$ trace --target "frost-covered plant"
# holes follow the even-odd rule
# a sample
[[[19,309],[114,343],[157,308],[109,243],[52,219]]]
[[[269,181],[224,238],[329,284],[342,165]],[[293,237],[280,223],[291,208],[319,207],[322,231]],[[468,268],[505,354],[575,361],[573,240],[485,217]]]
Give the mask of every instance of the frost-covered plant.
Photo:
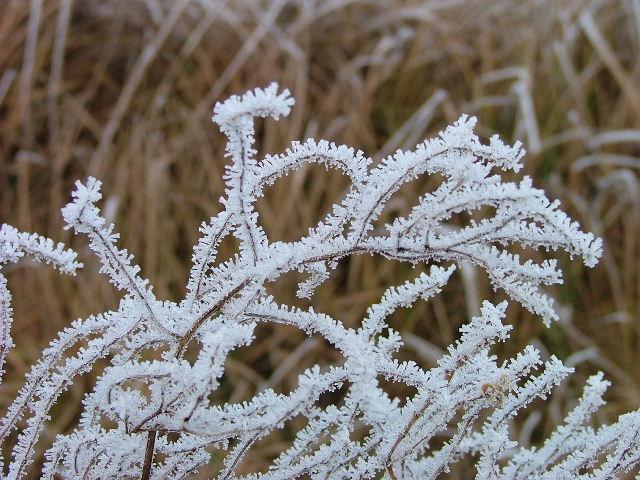
[[[414,151],[399,151],[373,167],[362,152],[324,141],[296,142],[282,154],[255,159],[253,118],[287,116],[294,100],[274,84],[216,104],[213,119],[228,138],[225,197],[221,198],[222,211],[202,226],[184,299],[180,303],[158,300],[129,253],[117,246],[118,235],[99,212],[100,182],[93,178],[77,183],[72,200],[62,211],[67,227],[85,235],[113,285],[124,293],[118,309],[73,322],[45,350],[0,424],[0,437],[5,440],[15,428],[19,431],[5,474],[10,480],[25,476],[52,406],[77,375],[90,370],[98,359],[108,358],[108,365],[84,400],[83,413],[73,433],[59,436],[47,452],[41,478],[184,478],[217,456],[222,457],[217,479],[236,478],[236,467],[255,442],[277,429],[290,428],[293,417],[306,417],[306,426],[297,432],[289,449],[280,453],[268,470],[243,477],[249,479],[336,478],[437,478],[464,456],[476,455],[477,478],[532,479],[614,478],[636,467],[640,458],[640,413],[623,414],[615,424],[594,429],[590,424],[608,383],[599,374],[590,378],[581,399],[554,433],[539,448],[521,448],[509,436],[510,419],[534,399],[545,396],[572,371],[554,357],[543,363],[537,350],[529,346],[515,357],[499,364],[489,347],[508,338],[511,327],[502,324],[507,303],[483,304],[480,315],[461,328],[461,336],[431,370],[393,358],[402,343],[399,334],[388,327],[385,319],[398,308],[435,295],[447,282],[459,261],[471,262],[485,270],[494,285],[548,323],[557,318],[550,300],[539,287],[562,282],[555,261],[523,261],[509,250],[512,246],[564,250],[593,266],[601,255],[601,241],[585,233],[525,178],[519,183],[504,182],[499,171],[519,171],[523,152],[519,144],[507,146],[494,136],[486,146],[473,134],[474,120],[463,116],[437,138],[418,145]],[[293,325],[310,335],[319,335],[341,352],[343,360],[326,368],[314,367],[299,375],[296,389],[284,395],[265,389],[243,404],[210,404],[211,393],[218,388],[228,353],[251,342],[259,322]],[[370,307],[359,328],[352,329],[325,314],[278,304],[264,286],[293,270],[307,275],[297,294],[308,298],[344,257],[369,253],[404,262],[435,264],[404,285],[389,288],[378,303]],[[269,242],[254,206],[266,186],[293,170],[313,161],[340,170],[352,180],[348,193],[317,226],[296,242]],[[0,231],[0,264],[14,261],[27,252],[71,274],[79,267],[74,254],[38,236],[20,233],[5,224]],[[420,198],[408,215],[374,231],[374,224],[391,197],[403,184],[423,174],[439,174],[444,179],[436,189]],[[1,361],[11,344],[8,333],[11,312],[5,278],[0,276]],[[416,393],[400,400],[389,397],[380,386],[380,378],[414,387]],[[217,249],[224,237],[233,235],[241,244],[234,258],[216,263]],[[319,396],[341,387],[347,392],[339,403],[321,407]],[[485,218],[461,226],[450,220],[461,212],[485,213]],[[188,347],[198,355],[190,362],[184,357]]]

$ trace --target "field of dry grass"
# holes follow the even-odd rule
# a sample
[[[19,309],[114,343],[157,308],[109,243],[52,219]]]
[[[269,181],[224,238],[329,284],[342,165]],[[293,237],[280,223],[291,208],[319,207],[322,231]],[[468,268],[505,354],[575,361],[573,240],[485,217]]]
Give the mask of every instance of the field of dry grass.
[[[606,254],[598,267],[590,271],[564,257],[565,284],[553,292],[564,320],[549,329],[512,304],[508,316],[516,325],[511,351],[531,341],[577,368],[578,374],[553,396],[551,412],[539,418],[535,412],[524,416],[523,436],[536,441],[567,407],[567,400],[588,374],[600,368],[615,383],[610,392],[609,414],[640,407],[640,44],[640,0],[489,0],[476,3],[458,0],[387,1],[379,0],[137,0],[0,0],[0,221],[70,243],[88,266],[77,278],[65,279],[46,268],[23,262],[8,272],[15,308],[14,336],[17,346],[8,356],[8,377],[0,392],[0,411],[5,407],[43,346],[71,319],[114,306],[119,298],[97,271],[83,241],[63,232],[60,212],[76,179],[92,174],[104,181],[105,209],[161,298],[181,297],[198,225],[219,210],[225,142],[209,119],[214,101],[275,80],[292,91],[297,103],[290,118],[258,125],[260,152],[278,152],[292,140],[313,136],[356,146],[376,159],[433,135],[464,112],[478,116],[481,136],[497,133],[510,142],[522,138],[527,148],[526,172],[590,231],[604,237]],[[302,368],[337,357],[324,343],[287,328],[263,328],[253,346],[231,357],[220,399],[242,400],[267,385],[288,391]],[[403,355],[428,364],[454,339],[457,327],[476,311],[482,298],[496,299],[481,271],[463,270],[435,301],[396,314],[391,323],[407,338]],[[271,239],[294,239],[318,220],[343,193],[347,182],[340,174],[309,166],[274,185],[258,208]],[[352,325],[387,286],[415,275],[411,268],[363,256],[346,261],[310,303]],[[54,411],[48,438],[74,424],[82,392],[92,379],[89,374],[65,396],[64,406]],[[418,194],[433,187],[435,180],[426,178],[403,189],[385,215],[387,219],[408,210]],[[243,467],[244,472],[261,467],[288,439],[260,443]],[[273,286],[276,296],[296,304],[292,280]],[[224,255],[231,255],[236,245],[224,245]]]

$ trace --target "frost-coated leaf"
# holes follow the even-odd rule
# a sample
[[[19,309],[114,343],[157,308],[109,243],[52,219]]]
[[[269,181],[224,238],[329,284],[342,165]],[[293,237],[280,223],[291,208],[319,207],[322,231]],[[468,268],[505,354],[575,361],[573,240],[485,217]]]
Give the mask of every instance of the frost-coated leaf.
[[[46,348],[0,422],[2,441],[17,437],[4,475],[11,480],[26,476],[53,405],[81,374],[105,364],[83,402],[83,411],[73,431],[58,436],[47,448],[41,477],[115,479],[129,477],[184,478],[215,458],[219,478],[237,478],[237,470],[255,443],[277,430],[287,429],[292,442],[277,455],[268,469],[242,477],[248,479],[437,478],[465,456],[475,455],[478,479],[546,478],[611,478],[635,469],[640,461],[639,413],[630,413],[611,425],[593,428],[590,423],[608,383],[599,375],[590,378],[580,401],[541,447],[519,448],[509,429],[511,419],[536,398],[543,398],[572,371],[554,357],[545,362],[531,345],[500,363],[490,350],[496,342],[508,341],[512,327],[504,324],[508,303],[483,303],[480,314],[461,327],[459,337],[431,369],[396,357],[403,339],[387,322],[393,313],[440,294],[461,261],[483,268],[494,286],[548,323],[558,317],[542,287],[563,281],[555,260],[523,261],[514,249],[564,250],[592,267],[602,254],[601,241],[586,233],[525,177],[518,183],[503,180],[502,172],[521,170],[524,153],[519,143],[509,147],[495,136],[485,145],[474,133],[476,119],[464,116],[435,137],[408,151],[398,151],[374,166],[362,151],[321,140],[294,142],[283,153],[256,159],[254,117],[286,117],[295,103],[289,93],[272,84],[216,104],[212,117],[228,140],[224,192],[219,213],[200,226],[201,238],[194,247],[185,298],[178,302],[158,300],[130,254],[117,244],[120,237],[100,213],[101,183],[93,177],[77,183],[70,203],[61,210],[68,228],[88,237],[90,247],[100,260],[102,271],[123,296],[117,309],[74,321]],[[239,347],[251,347],[258,323],[291,325],[332,345],[343,358],[323,368],[316,365],[299,374],[295,388],[285,394],[266,387],[246,402],[217,404],[211,401],[222,380],[229,355]],[[388,288],[354,329],[322,312],[279,304],[264,287],[290,272],[306,274],[297,295],[310,298],[343,258],[363,253],[429,267],[406,283]],[[352,184],[341,201],[303,237],[293,242],[269,241],[255,205],[265,188],[287,174],[311,162],[346,173]],[[3,225],[0,231],[0,266],[29,254],[69,274],[80,266],[73,253],[47,239]],[[424,194],[406,216],[392,219],[383,230],[374,225],[390,200],[406,182],[436,173],[444,180],[431,192]],[[6,277],[0,274],[0,373],[8,349],[13,345],[8,332],[12,314]],[[221,240],[232,235],[239,241],[239,250],[231,259],[215,262]],[[403,398],[391,398],[380,385],[383,380],[412,386],[414,393]],[[463,225],[450,221],[459,213],[493,212]],[[341,387],[344,394],[337,403],[328,405],[320,398]],[[304,428],[294,431],[293,418],[305,418]]]

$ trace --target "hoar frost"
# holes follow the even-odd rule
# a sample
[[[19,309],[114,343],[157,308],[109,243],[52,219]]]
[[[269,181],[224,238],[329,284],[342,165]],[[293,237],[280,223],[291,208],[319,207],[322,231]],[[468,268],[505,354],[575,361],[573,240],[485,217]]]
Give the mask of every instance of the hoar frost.
[[[216,456],[224,455],[216,478],[273,479],[309,478],[328,479],[354,478],[425,479],[448,475],[449,467],[468,455],[475,459],[477,479],[537,479],[616,478],[636,468],[640,459],[640,415],[636,412],[621,416],[615,424],[594,428],[590,424],[608,384],[600,374],[591,377],[575,407],[540,447],[523,448],[509,436],[510,419],[536,398],[543,398],[572,371],[553,356],[546,363],[532,346],[500,364],[489,350],[495,342],[508,340],[511,327],[503,324],[507,303],[483,304],[480,314],[460,329],[460,337],[430,371],[393,357],[403,342],[385,321],[395,310],[429,298],[445,287],[458,262],[469,262],[485,270],[493,285],[548,324],[557,318],[551,302],[540,287],[562,282],[555,260],[523,261],[508,249],[512,245],[565,251],[592,267],[601,255],[601,241],[582,231],[526,177],[517,183],[503,181],[500,171],[519,171],[523,154],[520,144],[507,146],[494,136],[486,146],[473,133],[475,119],[464,116],[437,137],[419,145],[412,151],[399,151],[376,165],[360,151],[321,140],[294,142],[284,153],[257,160],[254,145],[254,117],[286,117],[295,101],[274,84],[215,105],[213,119],[228,139],[222,211],[200,227],[202,235],[194,249],[186,296],[180,303],[159,300],[129,253],[118,246],[118,235],[100,213],[101,183],[93,178],[77,183],[71,202],[61,210],[68,229],[86,236],[111,283],[124,294],[117,309],[74,321],[45,350],[0,422],[0,438],[6,443],[17,429],[17,439],[4,466],[4,477],[13,480],[27,475],[52,406],[78,375],[91,369],[100,358],[109,361],[94,387],[84,398],[82,414],[71,434],[59,435],[47,451],[40,478],[185,478]],[[300,374],[296,389],[284,395],[267,388],[245,403],[210,404],[211,393],[218,388],[228,354],[239,347],[251,345],[257,323],[287,324],[324,338],[343,355],[340,362],[322,369],[316,366]],[[388,289],[355,330],[323,313],[280,304],[265,290],[265,284],[295,270],[307,274],[297,294],[310,297],[343,257],[370,253],[397,261],[431,264],[430,270],[401,285]],[[264,190],[282,176],[310,162],[341,170],[352,182],[346,195],[307,235],[295,242],[269,242],[254,206]],[[0,266],[18,260],[26,253],[72,275],[80,266],[74,253],[49,240],[3,225],[0,230]],[[308,422],[266,471],[238,477],[237,467],[255,442],[302,415]],[[411,211],[380,230],[373,227],[390,198],[406,183],[419,176],[438,174],[445,179],[435,190],[420,197]],[[12,341],[9,334],[12,313],[6,279],[0,274],[0,373]],[[378,383],[381,378],[414,387],[417,393],[401,400],[389,398]],[[231,234],[240,242],[239,252],[230,260],[215,263],[220,242]],[[491,214],[460,227],[450,220],[461,212],[476,212],[483,207]],[[320,407],[320,395],[344,386],[346,393],[338,404]],[[183,357],[189,345],[199,352],[192,362]],[[144,360],[152,349],[159,360]]]

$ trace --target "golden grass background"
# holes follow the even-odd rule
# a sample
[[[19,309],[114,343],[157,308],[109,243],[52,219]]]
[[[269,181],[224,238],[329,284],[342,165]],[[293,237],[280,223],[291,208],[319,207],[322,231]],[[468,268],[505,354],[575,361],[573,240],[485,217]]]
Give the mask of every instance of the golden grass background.
[[[198,225],[219,210],[218,198],[223,194],[224,139],[209,120],[213,103],[232,94],[276,81],[293,92],[297,104],[288,119],[258,123],[259,152],[279,152],[291,141],[311,136],[356,146],[376,159],[434,135],[463,112],[478,116],[481,136],[498,133],[507,141],[523,140],[528,151],[524,170],[577,220],[605,240],[605,257],[592,271],[562,256],[566,283],[552,291],[564,320],[548,329],[512,303],[508,319],[515,324],[513,343],[497,350],[505,355],[531,342],[576,366],[578,373],[552,396],[550,409],[542,404],[543,420],[531,409],[521,416],[524,442],[537,440],[560,418],[587,375],[601,369],[614,382],[604,416],[640,407],[640,251],[640,0],[490,0],[484,1],[262,0],[0,0],[0,221],[64,241],[78,250],[87,267],[77,278],[62,278],[47,268],[26,262],[6,270],[14,299],[16,348],[9,354],[7,379],[0,390],[0,412],[8,404],[40,350],[70,320],[117,305],[118,296],[97,269],[84,240],[64,232],[59,210],[67,201],[74,181],[93,174],[104,181],[104,210],[162,298],[178,299],[182,296]],[[340,358],[323,342],[287,328],[260,327],[254,344],[230,357],[219,400],[243,400],[268,385],[286,392],[304,368]],[[402,355],[428,365],[456,336],[457,327],[476,311],[482,298],[497,300],[482,273],[471,268],[460,270],[441,296],[394,315],[390,322],[408,341]],[[339,173],[309,166],[279,181],[259,204],[260,216],[271,239],[295,239],[320,219],[345,191],[346,181]],[[314,307],[353,325],[388,286],[416,275],[412,268],[368,256],[345,260],[311,301]],[[78,416],[81,395],[96,372],[79,381],[56,408],[43,447],[57,432],[69,430]],[[245,472],[258,470],[290,440],[284,432],[258,444],[240,468]],[[404,187],[384,213],[387,220],[407,209],[438,180],[427,178]],[[277,297],[294,304],[294,277],[272,286]],[[236,246],[229,242],[222,254],[229,257]],[[390,393],[403,393],[389,384]]]

